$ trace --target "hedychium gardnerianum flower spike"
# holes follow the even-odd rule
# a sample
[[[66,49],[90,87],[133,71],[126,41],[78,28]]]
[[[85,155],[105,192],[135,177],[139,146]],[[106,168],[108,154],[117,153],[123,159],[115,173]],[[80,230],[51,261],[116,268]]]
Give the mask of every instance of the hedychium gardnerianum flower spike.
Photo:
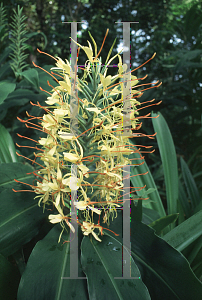
[[[130,103],[131,110],[130,115],[131,127],[127,135],[122,134],[124,125],[123,114],[123,75],[125,67],[122,63],[120,52],[108,60],[103,67],[101,63],[100,50],[97,55],[97,46],[94,40],[95,54],[88,40],[88,47],[77,44],[86,54],[88,58],[84,68],[78,67],[85,72],[82,78],[75,77],[78,93],[77,97],[78,105],[78,135],[71,134],[70,122],[71,115],[70,106],[71,90],[70,73],[70,64],[68,60],[63,61],[60,57],[54,58],[56,65],[49,74],[57,83],[56,87],[51,86],[48,81],[48,85],[52,87],[52,91],[47,93],[46,106],[41,106],[39,102],[30,104],[43,109],[43,116],[39,117],[31,116],[28,112],[26,121],[18,118],[28,128],[33,128],[46,134],[46,137],[41,138],[37,141],[27,137],[19,135],[21,137],[32,141],[36,146],[26,146],[34,149],[34,159],[27,158],[18,152],[16,153],[36,165],[36,170],[32,172],[37,180],[35,185],[24,184],[32,188],[26,191],[36,192],[39,206],[43,205],[43,209],[50,206],[57,211],[57,215],[49,214],[50,223],[60,223],[63,231],[68,226],[73,233],[74,228],[71,222],[70,208],[72,204],[71,189],[77,190],[78,200],[73,206],[79,210],[77,221],[81,228],[84,235],[92,234],[99,242],[101,239],[97,236],[104,233],[100,218],[108,226],[115,216],[118,208],[122,208],[124,188],[122,167],[129,165],[139,165],[143,163],[142,153],[151,153],[149,146],[133,145],[129,138],[145,136],[145,134],[132,132],[141,129],[141,119],[150,118],[150,114],[139,116],[139,111],[145,107],[159,104],[162,102],[154,103],[154,99],[142,103],[138,100],[145,90],[161,86],[157,83],[137,84],[147,77],[138,78],[131,74],[156,56],[154,55],[142,65],[130,71],[131,85],[131,94],[127,99]],[[115,76],[107,75],[107,67],[116,56],[119,60],[118,71]],[[138,152],[140,157],[138,164],[128,157],[131,153]],[[74,163],[77,167],[77,176],[71,176],[71,167]],[[145,187],[131,187],[131,193],[140,190]],[[99,217],[98,223],[94,225],[95,214]],[[36,162],[36,158],[40,158],[41,163]],[[146,135],[152,139],[155,135]],[[35,67],[42,68],[33,63]],[[88,85],[89,80],[93,85]],[[128,194],[128,200],[132,199]],[[141,150],[146,147],[146,151]],[[41,53],[47,53],[37,50]]]

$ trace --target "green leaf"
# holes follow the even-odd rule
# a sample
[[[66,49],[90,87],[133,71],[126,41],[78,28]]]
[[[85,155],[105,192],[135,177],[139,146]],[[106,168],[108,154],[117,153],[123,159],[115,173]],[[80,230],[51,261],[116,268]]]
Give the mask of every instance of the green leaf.
[[[0,72],[0,79],[3,78],[7,77],[6,76],[6,73],[11,69],[10,66],[10,64],[9,63],[5,63],[2,67],[1,65]]]
[[[17,158],[15,146],[11,137],[9,133],[5,127],[1,124],[0,125],[0,163],[4,163],[17,162],[18,160],[18,156]]]
[[[9,94],[15,90],[16,84],[11,82],[3,81],[1,81],[0,84],[0,91],[1,89],[0,98],[0,104],[3,103],[3,102],[7,97]]]
[[[155,235],[149,227],[141,223],[132,220],[132,232],[131,239],[132,255],[141,272],[143,281],[148,289],[152,299],[159,300],[181,299],[186,300],[193,299],[200,300],[202,296],[202,285],[194,275],[187,261],[184,256]]]
[[[195,207],[194,212],[195,213],[196,213],[201,210],[202,210],[202,201]]]
[[[7,58],[11,52],[11,49],[8,47],[6,47],[3,52],[0,56],[0,64],[2,64]]]
[[[25,182],[32,184],[34,176],[25,173],[34,171],[31,166],[20,163],[11,163],[9,164],[1,164],[0,177],[0,247],[0,253],[6,256],[8,256],[14,253],[30,240],[37,234],[42,222],[47,215],[47,213],[43,213],[43,209],[38,206],[38,201],[33,199],[35,195],[33,192],[19,192],[15,193],[12,189],[13,188],[17,190],[21,189],[25,189],[24,185],[19,184],[13,181],[14,178],[20,181]]]
[[[42,224],[42,222],[47,215],[48,214],[43,214],[43,209],[38,207],[38,202],[35,200],[33,200],[33,193],[24,193],[26,192],[19,193],[15,193],[11,190],[5,190],[0,193],[1,200],[0,205],[0,253],[6,256],[12,255],[14,253],[33,238],[37,233]]]
[[[134,202],[135,206],[134,204],[134,209],[133,213],[134,213],[133,215],[134,219],[138,221],[142,221],[142,208],[143,210],[142,206],[142,202],[141,200],[137,200],[136,204],[134,200]]]
[[[66,299],[71,300],[75,300],[79,299],[88,300],[86,279],[62,279],[62,277],[70,277],[70,243],[58,243],[58,238],[62,229],[59,223],[51,229],[44,239],[38,242],[34,248],[29,258],[26,269],[22,276],[18,292],[18,300],[34,300],[39,299],[58,300],[62,300]],[[69,233],[64,232],[62,236],[67,242],[69,239]],[[85,277],[79,264],[78,277]]]
[[[179,179],[179,200],[182,207],[183,211],[186,216],[186,217],[190,217],[191,215],[191,209],[190,204],[187,197],[185,190],[181,182],[181,179]]]
[[[11,190],[12,188],[17,189],[21,188],[21,184],[17,183],[13,179],[19,180],[19,181],[32,184],[34,178],[33,174],[27,174],[34,171],[34,168],[29,165],[28,163],[24,164],[20,162],[16,163],[3,163],[1,164],[0,175],[0,192],[1,192],[6,189]],[[23,186],[23,190],[27,187]]]
[[[162,233],[163,229],[167,227],[169,225],[177,220],[179,214],[177,212],[176,214],[168,215],[165,217],[159,219],[155,221],[148,225],[150,226],[150,227],[154,229],[156,234],[159,235]]]
[[[1,299],[7,300],[16,299],[19,281],[20,281],[20,274],[17,268],[18,267],[13,266],[4,256],[0,254],[0,271],[1,269],[0,276],[0,283]]]
[[[174,247],[179,251],[181,251],[184,249],[194,241],[200,236],[202,235],[202,228],[201,224],[202,216],[202,210],[192,216],[188,219],[172,230],[163,237],[164,240]]]
[[[191,201],[192,206],[192,210],[193,209],[199,204],[201,200],[198,189],[197,188],[196,184],[192,175],[186,163],[181,156],[180,158],[182,173],[183,177],[187,191],[188,194]]]
[[[102,300],[109,299],[119,299],[123,300],[136,299],[142,300],[151,299],[147,289],[140,278],[140,273],[133,259],[131,261],[131,276],[137,279],[127,279],[121,278],[116,280],[115,277],[122,277],[122,246],[120,242],[108,236],[104,236],[101,243],[94,240],[94,237],[91,242],[89,237],[85,237],[82,242],[81,249],[81,259],[82,267],[86,275],[88,280],[88,284],[89,298]]]
[[[175,148],[171,134],[168,126],[166,122],[161,113],[152,113],[152,120],[155,132],[157,132],[157,141],[160,153],[163,166],[165,180],[168,212],[168,214],[173,214],[177,212],[178,187],[178,177],[177,158]],[[159,118],[155,118],[158,114]]]
[[[148,225],[154,221],[160,218],[160,217],[157,211],[144,207],[142,207],[143,212],[142,213],[142,222],[146,224],[147,225]]]
[[[16,106],[22,106],[28,102],[30,100],[31,100],[35,101],[39,96],[39,95],[30,90],[26,89],[24,89],[18,88],[7,97],[7,98],[1,106],[2,109],[4,110],[11,107]]]
[[[21,75],[25,77],[28,81],[38,89],[39,89],[39,78],[38,73],[36,69],[30,68],[32,69],[29,69],[21,73]]]
[[[161,217],[165,216],[166,214],[160,197],[156,186],[154,180],[146,163],[146,160],[142,165],[132,166],[131,167],[131,177],[130,179],[133,185],[133,187],[142,187],[146,185],[147,190],[149,191],[145,191],[145,189],[136,192],[139,197],[147,197],[147,192],[152,190],[153,191],[149,196],[149,198],[151,202],[148,202],[148,200],[144,200],[143,205],[158,212]],[[140,155],[137,151],[136,153],[132,153],[129,157],[129,159],[133,159],[135,158],[140,160],[138,161],[137,159],[137,163],[141,163],[142,162],[140,159]],[[147,174],[139,176],[135,176],[133,175],[141,174],[145,174],[143,173],[147,173]],[[136,149],[138,148],[134,147],[133,146],[135,152]]]
[[[192,247],[192,249],[188,256],[188,260],[190,264],[194,261],[194,258],[195,260],[200,250],[202,250],[202,234],[195,242],[194,247]]]
[[[131,254],[140,271],[142,280],[148,289],[151,299],[160,300],[177,300],[187,300],[194,299],[198,300],[202,299],[202,285],[196,277],[190,267],[187,261],[183,255],[155,234],[153,229],[146,225],[131,218]],[[117,240],[122,243],[122,212],[118,211],[118,217],[111,222],[110,229],[121,235],[115,237],[113,233],[103,230],[103,231],[107,236],[111,236],[113,242]]]

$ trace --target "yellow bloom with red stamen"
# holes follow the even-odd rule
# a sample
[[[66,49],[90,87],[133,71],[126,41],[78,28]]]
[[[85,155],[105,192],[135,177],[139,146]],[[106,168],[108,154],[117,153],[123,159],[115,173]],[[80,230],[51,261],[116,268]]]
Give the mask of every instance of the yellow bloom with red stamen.
[[[132,163],[128,156],[134,152],[134,146],[129,140],[134,136],[133,131],[141,128],[138,106],[143,104],[136,100],[141,96],[144,90],[137,90],[139,81],[145,78],[138,78],[130,73],[131,84],[131,94],[128,98],[131,107],[130,116],[131,127],[127,135],[123,135],[123,75],[128,66],[122,64],[120,53],[111,58],[107,57],[107,60],[103,68],[101,59],[99,56],[105,41],[106,35],[101,48],[97,55],[97,45],[93,39],[95,50],[94,52],[89,41],[87,46],[78,45],[86,54],[88,59],[85,65],[84,74],[82,78],[75,77],[75,84],[78,89],[78,132],[73,134],[69,124],[72,114],[70,107],[72,91],[70,72],[71,68],[69,61],[64,62],[61,58],[55,58],[57,67],[51,68],[58,73],[59,81],[56,73],[49,74],[54,78],[58,85],[52,88],[52,92],[48,96],[44,107],[39,104],[32,104],[44,109],[44,117],[36,117],[38,124],[33,123],[34,117],[28,114],[29,120],[21,120],[29,128],[33,128],[46,133],[47,137],[40,138],[37,142],[42,150],[34,154],[36,158],[40,158],[43,165],[31,160],[41,167],[34,173],[37,178],[37,184],[32,187],[37,195],[35,198],[39,198],[38,205],[42,202],[44,206],[52,204],[59,214],[50,214],[49,219],[52,224],[60,223],[64,230],[65,223],[74,233],[74,229],[69,220],[69,215],[63,212],[74,206],[80,211],[79,218],[83,219],[81,227],[84,235],[93,235],[95,240],[102,241],[94,231],[97,227],[102,235],[102,226],[93,224],[93,213],[101,216],[103,211],[103,222],[109,224],[109,220],[116,215],[116,209],[123,204],[121,192],[124,193],[123,176],[123,167]],[[116,56],[119,60],[118,71],[115,76],[107,75],[107,67]],[[77,191],[78,201],[72,204],[70,195],[72,191]],[[87,78],[89,74],[93,80],[93,90],[89,87]],[[71,173],[72,165],[77,165],[77,175]],[[148,115],[140,118],[148,117]]]

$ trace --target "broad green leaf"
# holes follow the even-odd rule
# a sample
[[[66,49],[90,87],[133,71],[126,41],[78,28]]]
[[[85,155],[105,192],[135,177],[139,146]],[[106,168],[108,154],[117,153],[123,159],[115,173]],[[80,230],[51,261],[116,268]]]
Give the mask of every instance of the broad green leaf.
[[[0,166],[1,166],[0,171],[0,192],[1,192],[6,189],[10,190],[13,188],[17,190],[22,189],[20,188],[26,189],[26,187],[22,186],[18,183],[14,181],[14,179],[19,180],[19,181],[32,184],[32,182],[34,178],[33,174],[27,174],[34,171],[34,168],[29,165],[28,163],[24,164],[20,162],[16,163],[2,163]]]
[[[194,247],[192,247],[192,249],[188,256],[188,260],[190,264],[193,262],[200,250],[202,250],[202,234],[196,241],[194,245]]]
[[[195,207],[194,212],[195,213],[200,212],[198,211],[202,210],[202,201]]]
[[[152,120],[155,132],[157,132],[156,136],[159,149],[163,166],[165,179],[166,191],[168,211],[168,214],[173,214],[177,212],[178,187],[178,177],[177,158],[175,148],[171,134],[168,126],[166,122],[161,113],[152,113]],[[160,117],[155,118],[157,115]]]
[[[144,164],[135,166],[131,166],[131,175],[130,173],[131,178],[130,179],[133,185],[133,187],[142,187],[146,185],[146,188],[140,191],[137,191],[137,195],[140,197],[149,197],[149,198],[151,202],[148,202],[148,200],[143,200],[143,205],[158,212],[161,217],[165,216],[166,214],[160,197],[156,186],[152,176],[148,167],[145,160],[144,160]],[[128,158],[133,159],[135,158],[140,160],[132,160],[131,161],[132,163],[136,163],[138,164],[143,162],[140,159],[140,156],[137,151],[136,153],[131,154]],[[147,190],[151,190],[149,189],[153,189],[153,192],[147,196]],[[146,173],[148,174],[137,176],[133,176],[139,174],[143,174]],[[135,152],[136,149],[138,148],[134,147],[133,146]]]
[[[193,267],[194,272],[199,279],[200,277],[200,281],[202,281],[202,261],[200,261],[197,265]]]
[[[0,253],[6,256],[13,254],[36,235],[44,219],[47,215],[47,213],[43,213],[43,209],[38,206],[38,201],[33,199],[35,195],[32,191],[22,192],[13,192],[12,187],[16,190],[27,189],[24,185],[16,183],[13,179],[32,184],[34,177],[33,175],[25,174],[34,170],[31,166],[20,163],[11,163],[9,164],[1,164],[0,175],[0,245]]]
[[[181,179],[179,179],[179,200],[182,207],[183,211],[186,216],[186,217],[190,217],[192,212],[191,211],[190,203],[189,202],[184,188],[182,184]]]
[[[202,210],[192,216],[188,219],[172,230],[163,237],[164,240],[179,251],[181,251],[184,249],[199,237],[202,235],[202,227],[201,223],[202,217]]]
[[[1,81],[0,84],[0,92],[1,90],[0,97],[0,104],[3,103],[3,102],[7,97],[9,94],[15,90],[16,84],[11,82],[3,81]]]
[[[135,279],[126,279],[122,278],[122,246],[120,242],[108,236],[103,236],[102,242],[95,241],[94,238],[90,241],[89,237],[85,237],[82,242],[81,249],[81,259],[82,267],[88,279],[88,284],[89,298],[102,300],[109,299],[115,299],[126,300],[133,299],[142,300],[151,299],[149,295],[148,291],[146,287],[143,283],[140,277],[140,273],[133,259],[131,259],[131,275]],[[114,278],[118,276],[118,279]]]
[[[18,89],[9,94],[7,98],[1,106],[2,109],[4,110],[14,106],[22,106],[26,104],[29,100],[35,101],[37,96],[38,99],[38,95],[32,91],[31,90],[18,88]]]
[[[142,206],[142,202],[141,200],[137,200],[136,204],[134,200],[134,202],[135,206],[134,204],[134,216],[133,214],[134,219],[138,221],[142,221],[142,212],[143,208]]]
[[[154,229],[156,234],[159,235],[162,233],[163,229],[167,227],[169,225],[177,220],[179,214],[177,212],[176,214],[168,215],[165,217],[159,219],[155,221],[148,225],[150,226],[150,227]]]
[[[196,184],[192,175],[186,163],[181,156],[180,158],[182,173],[183,177],[187,191],[188,194],[192,204],[192,209],[193,209],[199,204],[201,200],[198,189],[197,188]]]
[[[73,300],[79,299],[86,300],[88,299],[87,292],[87,286],[86,279],[62,279],[62,277],[70,277],[70,242],[62,243],[62,241],[58,244],[58,238],[63,228],[58,224],[51,229],[44,239],[38,242],[34,248],[29,258],[26,269],[22,276],[18,292],[18,300],[36,300],[40,299],[57,300],[62,300],[66,299]],[[86,277],[82,270],[79,262],[78,277]],[[62,236],[65,241],[69,241],[69,233],[64,232]]]
[[[9,133],[5,127],[1,124],[0,125],[0,163],[4,163],[17,162],[18,160],[18,156],[17,158],[15,146],[11,137]]]
[[[200,278],[201,281],[202,279],[202,247],[197,254],[197,255],[194,260],[192,264],[192,267],[194,272],[198,278]]]
[[[144,207],[142,207],[142,222],[147,225],[148,225],[154,221],[160,218],[160,217],[157,211]]]
[[[20,274],[17,267],[16,267],[9,262],[4,256],[0,254],[0,283],[1,299],[6,300],[16,299],[19,281],[20,281]]]
[[[17,250],[17,252],[13,253],[12,256],[15,261],[16,265],[17,265],[21,275],[22,275],[24,271],[26,266],[24,254],[23,250],[23,246],[21,249]]]
[[[181,204],[178,198],[177,207],[179,213],[178,220],[178,225],[184,222],[185,220],[185,215]]]
[[[148,289],[151,299],[160,300],[177,300],[187,300],[194,299],[198,300],[202,299],[202,285],[196,277],[190,267],[187,261],[183,255],[155,234],[153,229],[146,225],[131,218],[131,254],[140,271],[142,280]],[[110,230],[120,234],[119,236],[114,236],[114,234],[108,231],[104,230],[103,231],[107,236],[111,236],[112,242],[117,240],[122,243],[122,214],[119,210],[118,217],[110,224]]]
[[[38,73],[36,69],[30,68],[32,69],[29,69],[25,71],[24,71],[20,74],[25,77],[28,81],[38,89],[39,89],[39,78]]]
[[[5,190],[0,193],[0,253],[6,256],[12,255],[14,253],[33,238],[37,233],[47,215],[45,212],[43,215],[43,209],[38,207],[38,202],[33,199],[34,193],[29,192],[15,193],[11,190]]]

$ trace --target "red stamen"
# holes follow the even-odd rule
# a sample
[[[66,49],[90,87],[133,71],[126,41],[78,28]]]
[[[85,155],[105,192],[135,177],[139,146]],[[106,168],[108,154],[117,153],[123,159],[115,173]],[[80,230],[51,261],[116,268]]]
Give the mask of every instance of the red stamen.
[[[39,142],[35,140],[21,135],[17,133],[17,134],[19,137],[28,139],[37,143]]]
[[[61,78],[64,79],[64,77],[60,75],[55,73],[52,71],[51,70],[51,74],[56,75]]]
[[[50,57],[58,62],[58,60],[54,57],[49,54],[46,53],[42,51],[37,48],[37,51],[40,53],[42,53],[48,56],[50,56]]]
[[[138,67],[132,70],[131,73],[135,71],[143,66],[155,57],[156,53],[156,51],[150,59],[149,59],[144,63]]]
[[[48,80],[47,81],[48,85],[51,86],[54,90],[55,91],[56,91],[60,98],[63,104],[63,100],[62,97],[56,89],[52,86]]]
[[[33,147],[29,146],[25,146],[19,145],[17,143],[15,144],[19,147],[23,147],[30,148],[42,151],[46,151],[37,147],[38,146]]]
[[[79,137],[88,131],[92,129],[102,125],[104,121],[104,119],[101,123],[93,127],[92,127],[85,131],[83,133],[76,137],[77,139]]]
[[[105,40],[108,34],[109,29],[107,29],[103,42],[101,47],[97,55],[93,60],[94,62],[99,55],[100,54],[105,42]]]
[[[142,107],[136,110],[137,111],[138,111],[145,108],[155,105],[158,105],[162,103],[162,101],[157,102],[159,103],[154,103],[150,105]]]
[[[29,186],[33,188],[34,187],[35,189],[35,186],[31,185],[27,183],[22,182],[16,179],[13,180],[16,182],[21,183]]]
[[[41,67],[37,65],[33,62],[32,62],[34,66],[39,68],[50,75],[50,76],[54,78],[59,85],[59,82],[56,77],[55,77],[47,71]]]
[[[39,88],[40,90],[45,92],[52,96],[53,95],[49,92],[40,87]]]
[[[45,167],[38,163],[34,161],[33,160],[26,157],[22,155],[17,152],[16,153],[17,155],[29,160],[33,163],[35,163],[42,167],[42,168],[47,169]],[[15,180],[15,179],[14,178],[14,180]]]
[[[16,192],[34,192],[35,194],[35,191],[29,190],[18,190],[18,191],[12,188],[13,191]]]

